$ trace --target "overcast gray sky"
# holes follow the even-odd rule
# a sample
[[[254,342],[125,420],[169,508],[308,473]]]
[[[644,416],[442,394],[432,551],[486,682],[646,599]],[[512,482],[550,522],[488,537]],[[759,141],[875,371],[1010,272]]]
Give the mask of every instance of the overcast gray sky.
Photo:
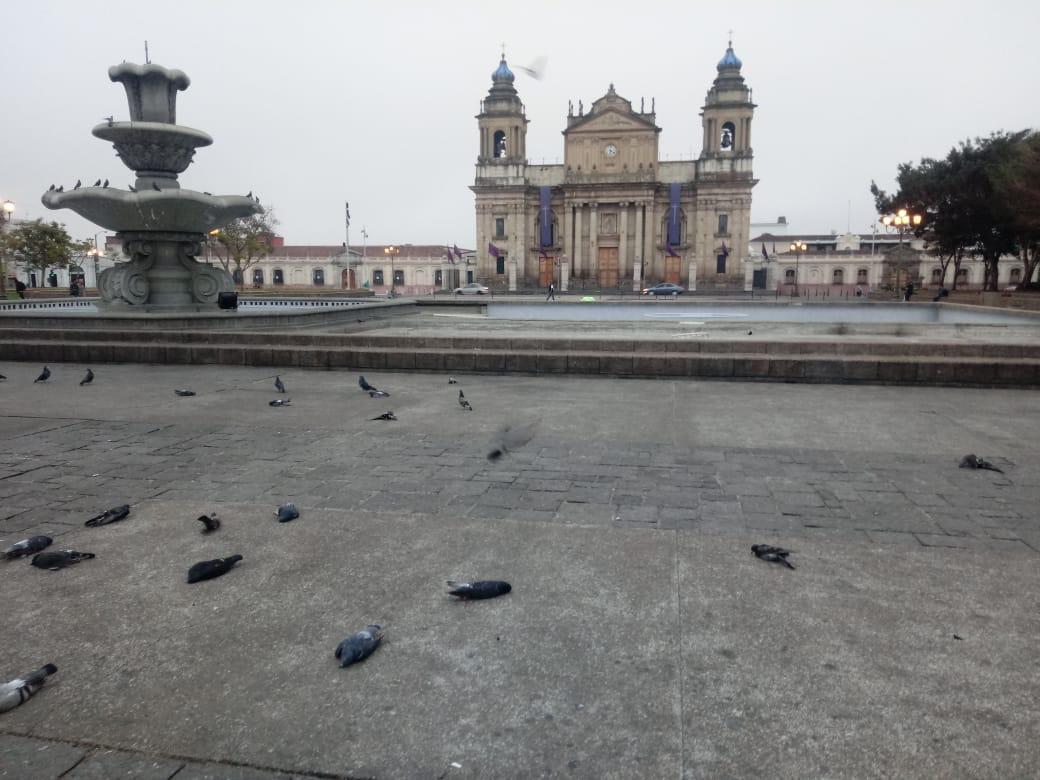
[[[193,84],[178,98],[178,121],[214,136],[181,179],[183,186],[224,194],[253,191],[275,209],[288,244],[343,242],[343,201],[352,203],[351,244],[360,243],[360,226],[367,226],[369,243],[474,243],[472,180],[478,139],[475,117],[504,43],[511,65],[547,56],[547,72],[540,82],[518,73],[516,84],[530,119],[527,147],[531,161],[560,159],[568,99],[589,104],[613,82],[620,94],[634,101],[655,96],[662,158],[697,155],[701,133],[698,112],[724,52],[729,28],[756,102],[754,221],[786,215],[797,232],[844,230],[850,218],[853,231],[868,231],[874,215],[868,189],[871,177],[890,187],[898,162],[945,154],[956,141],[1000,129],[1040,128],[1040,3],[1015,0],[988,2],[640,2],[320,2],[179,0],[175,2],[7,2],[0,14],[0,60],[4,67],[0,117],[0,195],[17,203],[16,218],[58,218],[79,238],[98,230],[69,212],[48,212],[39,201],[48,184],[107,178],[124,187],[133,175],[89,129],[108,114],[128,118],[123,87],[107,80],[107,67],[122,61],[143,62],[143,40],[148,39],[153,62],[188,72]]]

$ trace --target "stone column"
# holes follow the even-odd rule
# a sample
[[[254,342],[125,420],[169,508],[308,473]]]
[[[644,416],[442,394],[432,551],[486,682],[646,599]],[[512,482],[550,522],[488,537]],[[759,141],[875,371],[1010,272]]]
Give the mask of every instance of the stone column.
[[[598,274],[598,232],[599,228],[598,207],[598,202],[590,202],[590,229],[588,270],[590,275],[594,274]]]
[[[744,264],[744,288],[745,292],[753,290],[753,279],[754,267],[758,263],[746,262]]]
[[[513,204],[513,226],[512,237],[510,249],[510,260],[519,266],[515,271],[511,272],[513,281],[511,283],[511,290],[516,290],[515,277],[517,272],[521,275],[525,275],[524,258],[524,230],[525,216],[521,203]]]
[[[644,270],[652,279],[654,276],[654,265],[656,262],[656,249],[655,245],[656,233],[656,226],[654,210],[654,198],[652,195],[646,207],[645,226],[644,249]]]
[[[632,280],[633,286],[633,290],[638,293],[641,289],[642,263],[645,251],[644,242],[644,203],[636,202],[635,207],[636,230],[634,250]]]
[[[629,202],[620,202],[619,246],[618,271],[620,288],[620,280],[624,278],[626,272],[628,257],[627,258],[628,222]]]
[[[441,270],[442,275],[441,284],[441,291],[447,291],[452,289],[450,285],[450,276],[453,265],[449,263],[441,263]]]
[[[695,256],[689,258],[688,273],[688,289],[695,292],[697,288],[697,260]]]
[[[581,273],[582,259],[582,216],[583,204],[579,202],[575,206],[573,253],[570,257],[573,257],[573,270],[576,276]]]
[[[507,263],[509,286],[509,292],[516,292],[517,288],[517,262],[515,258],[510,258]]]
[[[573,244],[571,234],[571,230],[573,222],[571,211],[573,205],[569,202],[565,200],[559,222],[562,233],[562,243],[557,236],[557,244],[562,244],[564,256],[571,257],[573,252]]]
[[[569,276],[570,264],[565,259],[561,259],[560,264],[560,292],[563,293],[568,291],[569,283]]]

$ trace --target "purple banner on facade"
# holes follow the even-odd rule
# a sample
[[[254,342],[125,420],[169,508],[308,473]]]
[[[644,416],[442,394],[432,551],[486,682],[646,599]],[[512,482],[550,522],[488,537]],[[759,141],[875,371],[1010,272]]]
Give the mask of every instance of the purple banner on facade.
[[[680,204],[681,183],[671,183],[669,187],[669,206],[667,228],[667,243],[670,247],[680,245],[681,231]]]
[[[539,193],[540,204],[539,211],[540,239],[540,247],[548,247],[553,245],[552,236],[551,203],[550,205],[551,193],[551,187],[547,186],[541,186]]]
[[[490,243],[488,245],[488,251],[490,256],[497,258],[501,257],[501,252],[494,244]]]

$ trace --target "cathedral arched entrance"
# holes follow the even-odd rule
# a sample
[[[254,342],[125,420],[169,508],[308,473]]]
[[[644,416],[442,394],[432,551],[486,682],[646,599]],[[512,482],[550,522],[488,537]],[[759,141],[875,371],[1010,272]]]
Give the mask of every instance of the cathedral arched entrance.
[[[356,271],[353,269],[343,269],[341,277],[343,289],[356,289]]]
[[[555,276],[555,267],[554,258],[543,256],[539,260],[539,272],[538,283],[540,288],[547,288],[549,284],[554,282]]]
[[[618,263],[619,251],[617,247],[599,247],[597,259],[598,261],[598,277],[600,288],[612,288],[618,286]]]
[[[666,255],[664,259],[664,277],[663,281],[668,283],[679,284],[681,271],[681,258],[677,256]]]

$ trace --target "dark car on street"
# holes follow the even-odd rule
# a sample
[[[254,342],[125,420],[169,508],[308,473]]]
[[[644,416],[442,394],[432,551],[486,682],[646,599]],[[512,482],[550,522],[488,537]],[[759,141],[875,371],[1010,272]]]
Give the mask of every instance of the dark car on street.
[[[676,296],[686,291],[681,286],[671,283],[661,283],[654,286],[641,290],[643,295],[669,295]]]

